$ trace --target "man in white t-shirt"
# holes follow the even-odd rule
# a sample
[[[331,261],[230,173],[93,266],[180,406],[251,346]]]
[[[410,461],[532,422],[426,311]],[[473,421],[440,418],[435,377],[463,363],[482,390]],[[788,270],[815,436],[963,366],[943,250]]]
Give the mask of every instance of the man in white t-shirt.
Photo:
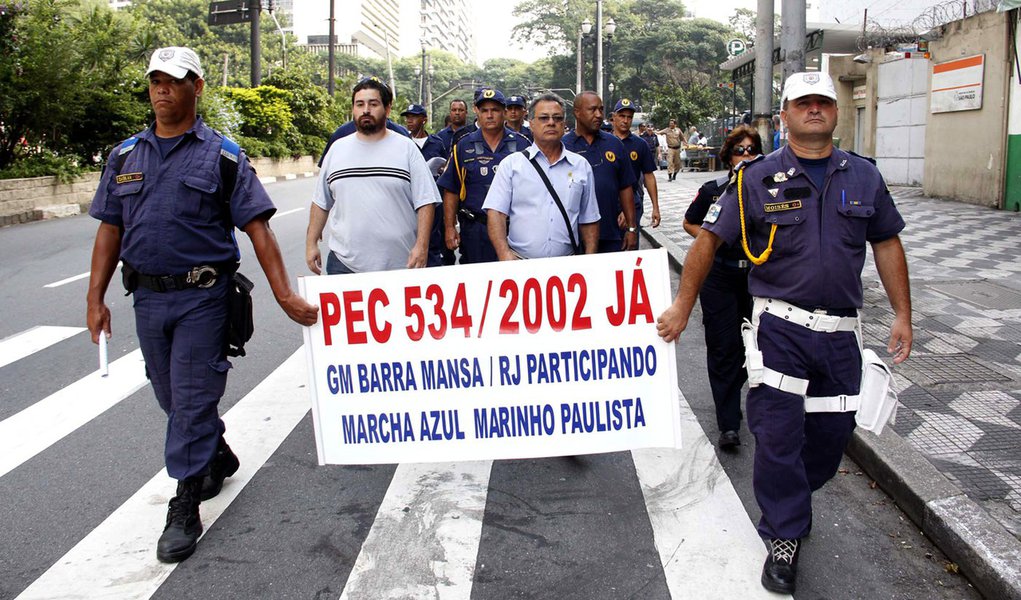
[[[318,245],[328,224],[326,274],[338,274],[425,267],[427,261],[429,237],[436,205],[440,199],[434,180],[418,147],[411,139],[391,132],[384,126],[390,114],[393,95],[385,83],[375,77],[362,79],[353,89],[352,114],[357,130],[355,134],[341,139],[332,145],[324,159],[310,209],[310,218],[306,238],[306,263],[312,272],[319,274],[324,266]]]

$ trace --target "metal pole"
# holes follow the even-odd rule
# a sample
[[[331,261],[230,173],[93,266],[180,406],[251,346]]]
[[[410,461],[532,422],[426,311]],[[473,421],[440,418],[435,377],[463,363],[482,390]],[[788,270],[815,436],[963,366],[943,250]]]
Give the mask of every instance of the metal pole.
[[[328,94],[333,98],[335,91],[335,74],[336,68],[335,43],[335,4],[336,0],[330,0],[328,54]]]
[[[576,94],[581,93],[583,84],[583,48],[582,41],[583,33],[579,27],[577,45],[577,63],[576,86]]]
[[[269,13],[281,37],[282,55],[282,68],[286,70],[286,37],[280,25],[278,20],[275,15],[273,10],[270,10]]]
[[[805,54],[804,50],[806,35],[806,9],[804,0],[782,0],[782,12],[781,47],[783,51],[783,81],[793,73],[805,71]]]
[[[426,99],[429,118],[434,118],[432,92],[432,79],[431,75],[428,75],[426,89]],[[431,69],[431,56],[427,56],[427,66]],[[434,119],[433,124],[433,129],[436,130],[437,123]]]
[[[223,67],[222,80],[222,86],[225,87],[227,86],[228,78],[228,74],[229,56],[226,52],[224,55]]]
[[[421,54],[421,68],[420,91],[420,103],[424,105],[426,96],[426,80],[428,76],[427,72],[426,57],[426,50],[423,44]]]
[[[772,96],[773,56],[774,34],[773,30],[774,16],[774,0],[758,0],[757,9],[755,51],[755,63],[752,112],[754,119],[755,126],[758,131],[764,147],[771,147],[772,136],[770,132],[772,121],[771,116]],[[785,5],[788,0],[783,0]]]
[[[253,0],[250,9],[252,14],[251,21],[251,47],[250,51],[251,61],[251,83],[252,87],[258,87],[261,83],[261,41],[260,22],[261,0]]]
[[[396,91],[395,80],[392,63],[388,32],[386,29],[383,29],[386,48],[386,57],[389,74],[389,82],[392,95],[396,100]]]
[[[602,51],[603,13],[602,15],[603,4],[603,0],[597,0],[596,27],[596,49],[595,53],[596,57],[595,63],[596,73],[595,91],[602,96],[603,93],[603,55]]]

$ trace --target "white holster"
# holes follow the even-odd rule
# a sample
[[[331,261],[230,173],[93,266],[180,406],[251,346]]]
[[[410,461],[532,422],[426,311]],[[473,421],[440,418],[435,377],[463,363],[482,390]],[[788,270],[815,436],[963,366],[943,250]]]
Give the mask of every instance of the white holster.
[[[856,423],[864,429],[880,434],[886,423],[895,423],[897,399],[891,370],[873,350],[863,348],[859,317],[834,317],[812,313],[776,299],[755,298],[751,322],[746,320],[742,325],[741,329],[746,355],[745,365],[748,372],[750,388],[762,384],[793,394],[805,396],[805,412],[845,412],[856,411]],[[823,397],[806,396],[809,380],[780,373],[764,365],[762,354],[758,349],[757,336],[760,317],[763,312],[768,312],[793,324],[819,332],[855,331],[862,358],[862,377],[858,394]]]

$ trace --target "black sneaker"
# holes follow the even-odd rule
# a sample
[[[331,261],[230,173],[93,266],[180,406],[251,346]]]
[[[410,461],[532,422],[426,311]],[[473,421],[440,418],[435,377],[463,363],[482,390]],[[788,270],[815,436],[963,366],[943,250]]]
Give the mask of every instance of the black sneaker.
[[[178,482],[177,495],[170,500],[166,526],[157,544],[157,559],[165,563],[175,563],[185,560],[195,551],[198,540],[203,530],[199,514],[199,496],[202,484],[202,479],[195,478]]]
[[[795,593],[797,567],[800,545],[800,539],[770,539],[770,553],[765,562],[761,577],[761,583],[763,587],[770,591],[787,594]]]
[[[239,460],[227,444],[225,440],[221,437],[219,441],[217,451],[210,465],[208,474],[202,479],[201,500],[208,500],[218,495],[222,488],[224,479],[236,473],[240,465]]]
[[[718,440],[718,446],[721,450],[728,451],[736,451],[737,446],[741,445],[740,437],[737,431],[733,430],[722,431]]]

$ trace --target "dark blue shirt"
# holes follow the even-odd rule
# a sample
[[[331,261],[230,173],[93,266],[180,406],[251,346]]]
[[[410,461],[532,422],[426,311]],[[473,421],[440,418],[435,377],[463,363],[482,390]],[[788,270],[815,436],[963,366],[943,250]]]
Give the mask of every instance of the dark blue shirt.
[[[478,130],[464,137],[456,143],[447,166],[437,183],[441,189],[451,192],[461,197],[462,185],[464,190],[463,203],[465,207],[477,212],[481,212],[483,203],[488,192],[499,163],[507,156],[515,152],[523,151],[531,145],[523,136],[506,129],[494,153],[483,138],[483,132]]]
[[[323,160],[333,143],[340,139],[356,132],[357,128],[355,122],[351,120],[338,127],[330,137],[320,156],[318,165],[321,169]],[[404,127],[396,123],[388,118],[385,123],[387,128],[410,138],[410,132]]]
[[[598,131],[591,145],[573,130],[564,136],[563,141],[566,148],[585,157],[593,169],[595,183],[594,187],[601,215],[600,226],[600,240],[623,240],[622,232],[617,223],[617,216],[621,213],[620,198],[620,191],[635,184],[635,175],[624,147],[620,140],[613,135],[604,131]]]
[[[228,229],[224,204],[219,192],[221,184],[219,161],[222,135],[207,127],[200,117],[165,158],[161,156],[153,126],[137,135],[138,141],[124,156],[118,174],[108,168],[103,172],[89,212],[95,218],[123,229],[120,258],[142,273],[153,275],[180,275],[198,265],[229,262],[237,259],[232,227]],[[230,221],[241,229],[257,217],[269,218],[276,209],[242,152],[239,157],[237,179],[229,205]],[[120,150],[119,146],[110,155],[111,162]]]
[[[426,161],[436,157],[446,158],[448,154],[441,139],[435,134],[431,134],[426,137],[426,140],[420,148],[421,151]],[[412,138],[413,140],[417,142],[417,138]]]
[[[635,181],[633,185],[635,204],[637,208],[643,205],[644,175],[648,173],[654,173],[656,169],[654,158],[647,144],[639,137],[629,133],[627,137],[621,140],[624,146],[635,176]]]
[[[740,166],[744,173],[742,194],[749,247],[756,257],[767,247],[772,225],[777,225],[772,253],[764,264],[752,267],[749,276],[749,291],[754,296],[780,299],[806,308],[847,309],[861,307],[863,299],[861,275],[866,256],[866,245],[892,238],[904,228],[904,223],[877,168],[867,159],[834,148],[828,162],[822,189],[814,183],[789,146]],[[741,221],[735,182],[718,201],[719,211],[711,210],[702,226],[733,246],[741,244]]]
[[[520,131],[516,131],[509,127],[508,129],[523,136],[528,139],[530,143],[534,141],[534,136],[532,130],[528,126],[523,124]]]
[[[729,181],[729,174],[719,178],[705,182],[699,189],[695,198],[691,203],[685,213],[684,218],[687,222],[696,225],[702,225],[705,218],[710,208],[722,195]],[[735,245],[725,243],[716,251],[716,256],[728,260],[734,261],[748,259],[739,243]]]

